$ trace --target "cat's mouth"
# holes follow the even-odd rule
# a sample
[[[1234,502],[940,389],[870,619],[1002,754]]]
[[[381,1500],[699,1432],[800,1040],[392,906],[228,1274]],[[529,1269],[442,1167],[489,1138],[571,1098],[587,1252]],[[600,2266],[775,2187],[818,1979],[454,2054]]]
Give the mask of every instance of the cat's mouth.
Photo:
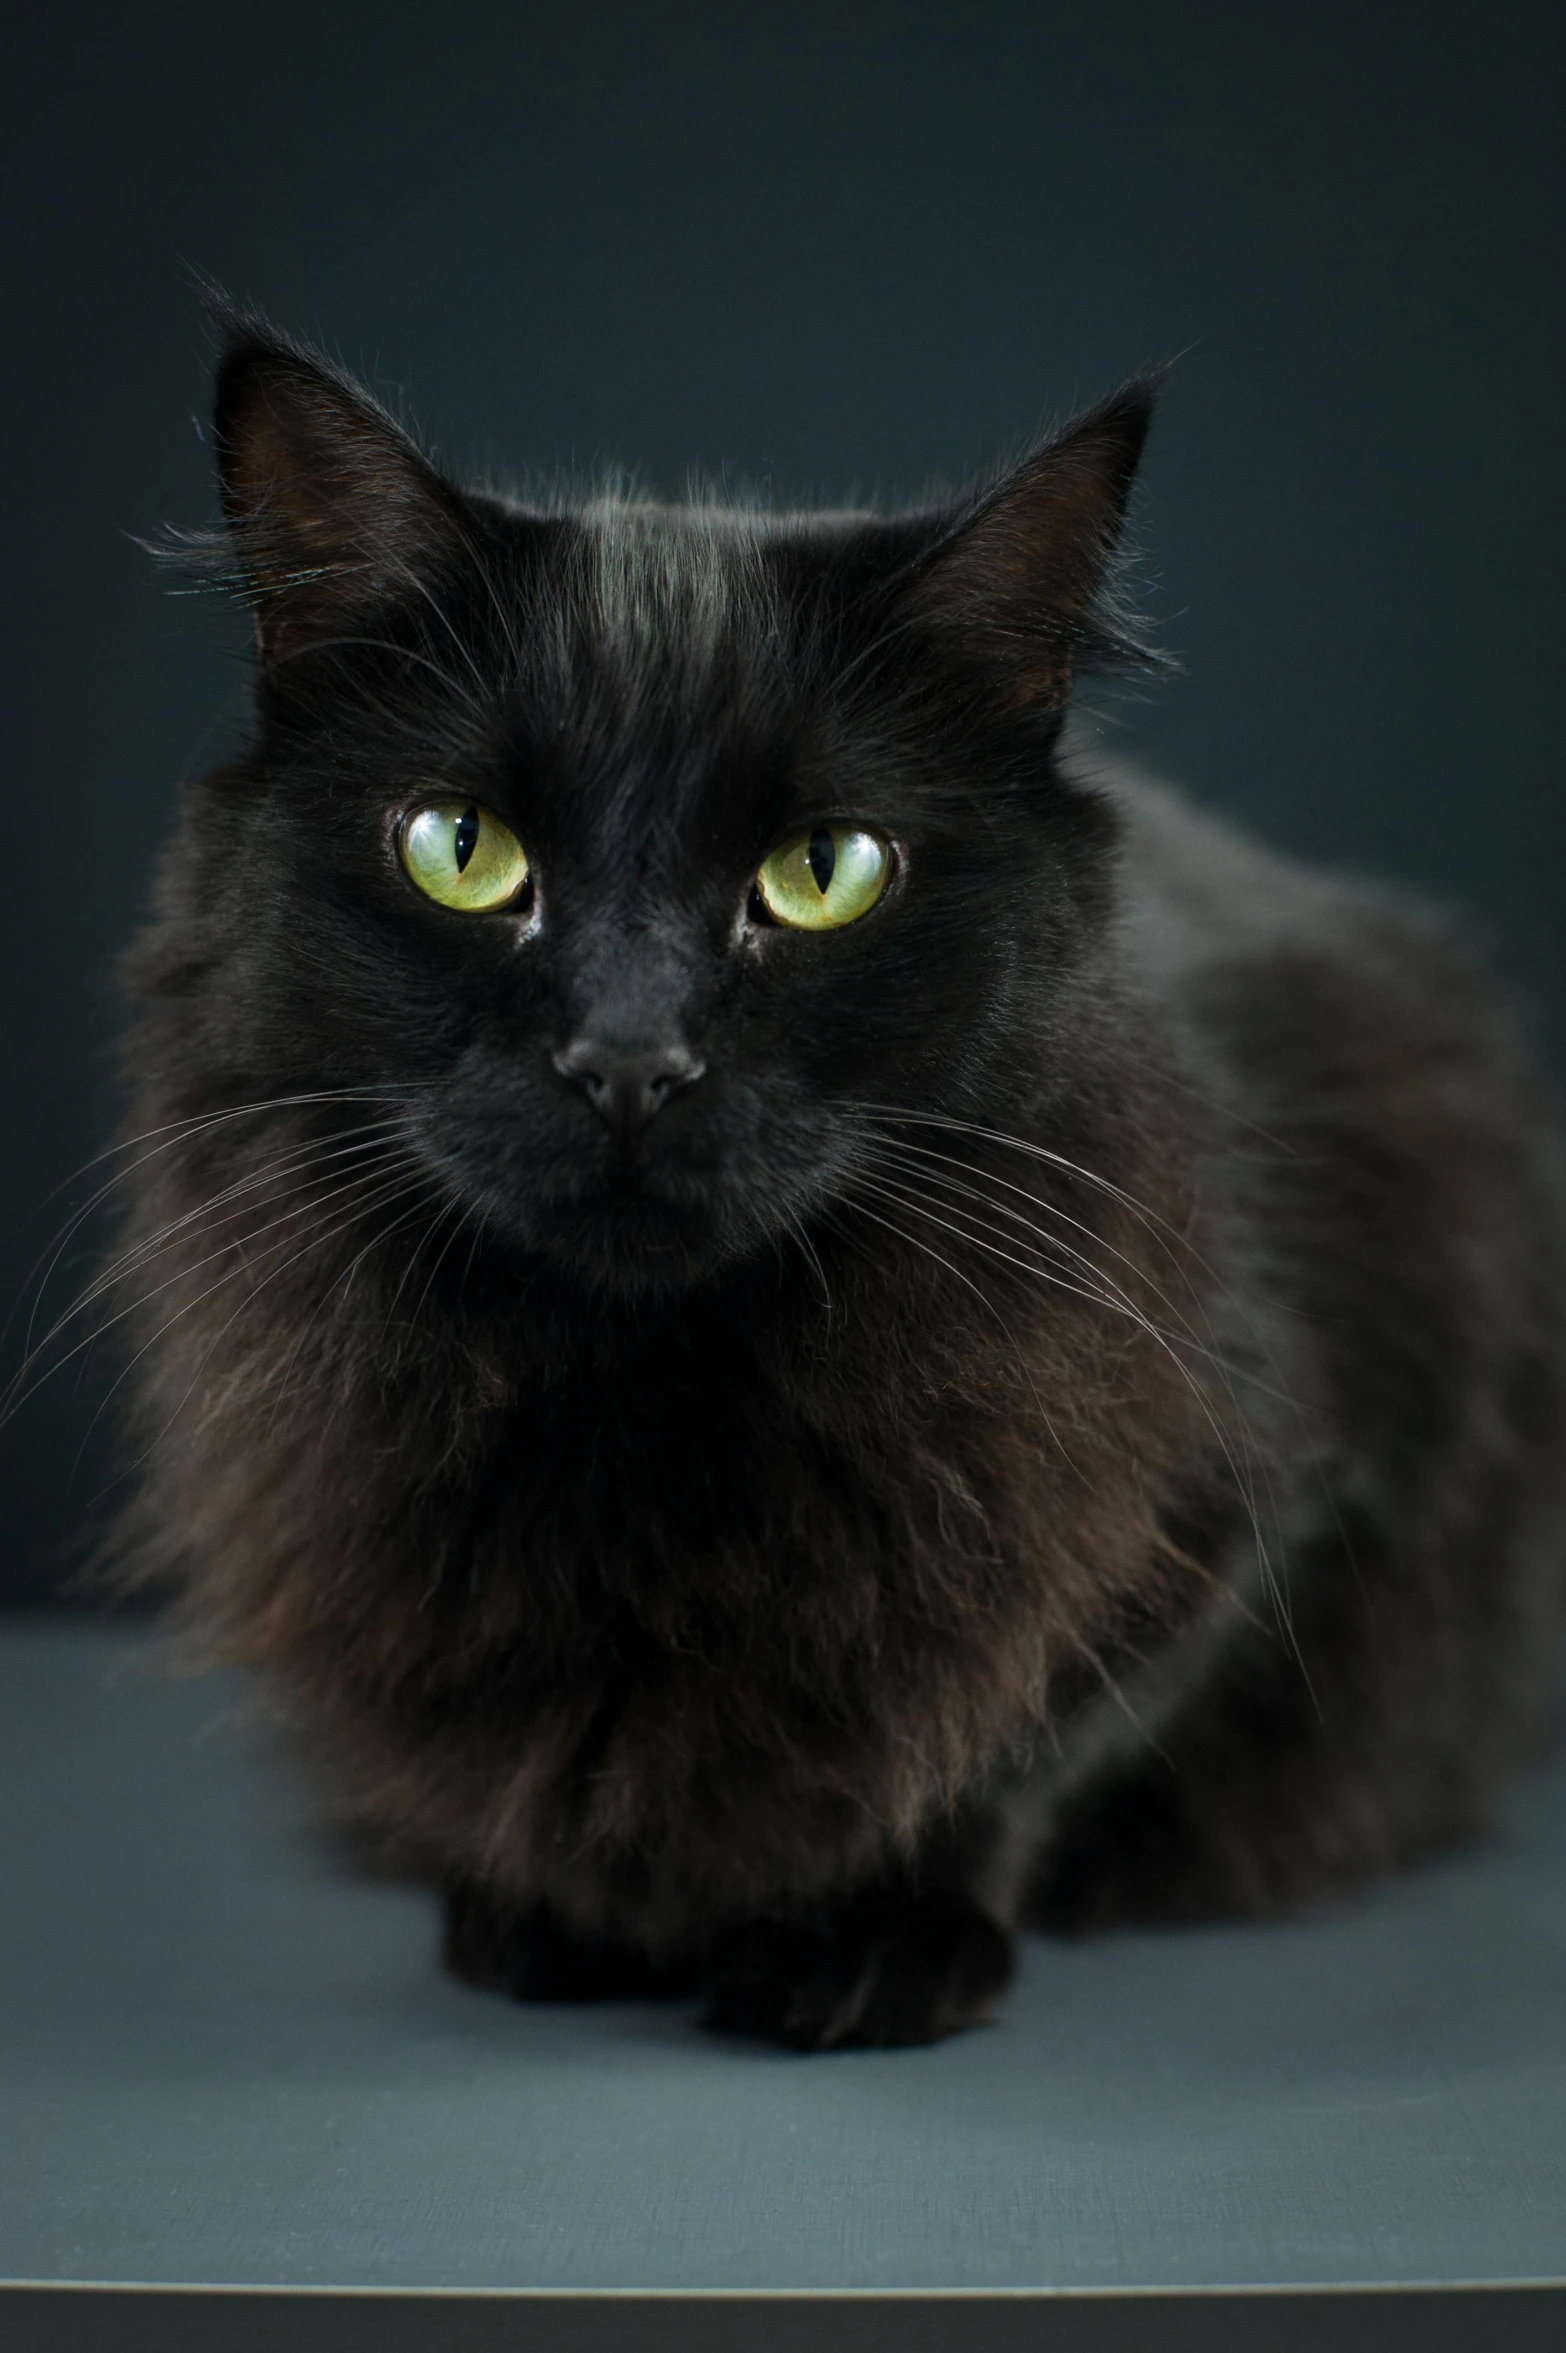
[[[780,1118],[742,1090],[726,1088],[721,1098],[673,1105],[642,1130],[607,1130],[562,1095],[520,1096],[477,1057],[414,1120],[419,1142],[447,1192],[494,1238],[593,1287],[628,1296],[693,1287],[742,1259],[772,1248],[818,1202],[831,1179],[818,1125],[798,1115]]]
[[[627,1292],[677,1288],[699,1281],[734,1254],[733,1224],[711,1186],[648,1176],[647,1171],[628,1166],[612,1182],[593,1192],[526,1205],[527,1241],[549,1259],[599,1285]]]
[[[596,1287],[629,1294],[688,1287],[708,1276],[760,1238],[754,1208],[720,1169],[674,1165],[631,1152],[617,1153],[592,1172],[561,1164],[518,1166],[483,1133],[458,1140],[447,1133],[433,1151],[445,1187],[464,1198],[470,1214],[497,1238]]]

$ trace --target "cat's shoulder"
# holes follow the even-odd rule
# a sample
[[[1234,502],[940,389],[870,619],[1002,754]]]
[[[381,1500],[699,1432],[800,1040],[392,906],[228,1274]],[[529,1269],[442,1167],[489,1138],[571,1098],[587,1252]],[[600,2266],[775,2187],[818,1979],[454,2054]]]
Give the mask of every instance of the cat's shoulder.
[[[1120,841],[1119,931],[1128,970],[1154,1005],[1190,1039],[1266,1074],[1268,1085],[1303,1099],[1320,1086],[1342,1090],[1348,1061],[1356,1066],[1353,1084],[1389,1100],[1421,1071],[1447,1085],[1462,1070],[1487,1093],[1517,1080],[1527,1060],[1510,1007],[1461,925],[1411,892],[1281,854],[1136,768],[1074,751],[1062,765],[1074,781],[1109,799],[1118,816]]]
[[[1222,966],[1321,961],[1325,966],[1472,966],[1472,960],[1451,921],[1410,892],[1352,874],[1341,873],[1273,849],[1162,780],[1074,742],[1061,765],[1071,780],[1108,800],[1117,814],[1120,840],[1120,915],[1123,936],[1134,963],[1151,979],[1177,983],[1182,973]]]

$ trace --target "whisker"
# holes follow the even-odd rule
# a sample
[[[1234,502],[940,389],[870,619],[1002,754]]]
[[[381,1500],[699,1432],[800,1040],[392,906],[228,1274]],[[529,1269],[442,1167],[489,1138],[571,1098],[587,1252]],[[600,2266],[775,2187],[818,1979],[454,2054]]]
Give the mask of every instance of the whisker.
[[[464,1226],[471,1220],[476,1221],[476,1210],[473,1204],[458,1206],[451,1231],[435,1258],[413,1309],[410,1320],[416,1325],[441,1267],[452,1248],[460,1237]],[[440,1227],[438,1218],[418,1246],[421,1251],[426,1248]]]
[[[1165,1251],[1173,1255],[1176,1244],[1181,1257],[1189,1260],[1240,1313],[1253,1340],[1275,1372],[1278,1368],[1273,1351],[1243,1302],[1196,1247],[1191,1236],[1103,1176],[1040,1144],[951,1116],[903,1107],[886,1107],[849,1103],[843,1107],[858,1116],[870,1115],[962,1132],[1022,1152],[1085,1182],[1117,1202],[1139,1221]],[[1285,1391],[1279,1391],[1279,1401],[1292,1406],[1296,1401]]]
[[[887,1200],[878,1183],[856,1170],[851,1179],[857,1212],[883,1227],[905,1243],[919,1250],[945,1269],[977,1299],[985,1310],[995,1318],[1013,1351],[1013,1359],[1028,1381],[1043,1425],[1069,1467],[1076,1468],[1040,1398],[1015,1336],[995,1305],[975,1282],[920,1236],[912,1235],[893,1221],[866,1207],[860,1195],[867,1190],[874,1197]]]
[[[407,1259],[391,1299],[384,1312],[383,1323],[388,1330],[392,1328],[406,1284],[419,1256],[448,1217],[456,1215],[457,1223],[426,1276],[426,1280],[410,1313],[409,1322],[416,1325],[438,1268],[468,1211],[455,1201],[448,1201],[437,1209],[425,1234]]]
[[[786,1218],[787,1228],[812,1266],[819,1286],[825,1312],[830,1323],[834,1310],[831,1292],[819,1254],[802,1219],[797,1214],[789,1213]]]
[[[146,1162],[230,1121],[297,1106],[374,1099],[398,1101],[407,1093],[421,1091],[434,1082],[416,1082],[399,1090],[370,1086],[316,1091],[264,1098],[217,1112],[193,1115],[160,1124],[105,1148],[54,1187],[34,1213],[35,1217],[62,1191],[101,1165],[159,1137],[166,1139],[107,1179],[73,1214],[62,1233],[42,1251],[21,1284],[21,1296],[25,1297],[46,1258],[50,1262],[38,1287],[40,1296],[68,1243],[94,1209]]]
[[[427,582],[418,575],[414,566],[405,558],[397,558],[396,568],[423,599],[443,628],[470,671],[478,691],[470,700],[471,707],[477,711],[484,708],[493,695],[493,684],[486,679],[471,649],[464,641]]]
[[[1090,1236],[1093,1229],[1057,1210],[1055,1205],[975,1165],[893,1138],[883,1139],[882,1164],[902,1165],[906,1154],[918,1157],[915,1172],[946,1191],[980,1203],[1018,1225],[1040,1249],[1059,1253],[1106,1289],[1105,1304],[1117,1303],[1125,1313],[1140,1318],[1143,1313],[1123,1284],[1086,1254],[1054,1233],[1042,1229],[1004,1202],[995,1202],[979,1188],[960,1183],[943,1173],[946,1167],[964,1170],[1065,1219],[1074,1229]],[[1205,1343],[1175,1301],[1126,1254],[1107,1241],[1100,1242],[1106,1253],[1146,1280],[1153,1295],[1172,1317],[1174,1329],[1163,1332],[1163,1338],[1177,1341],[1213,1367],[1224,1382],[1237,1416],[1243,1412],[1232,1385],[1239,1371],[1217,1345],[1205,1307],[1200,1312],[1209,1337]],[[1284,1391],[1272,1389],[1247,1370],[1242,1375],[1250,1387],[1287,1405],[1294,1402]],[[989,1232],[1002,1231],[979,1219]],[[1149,1318],[1146,1329],[1158,1330]]]
[[[507,607],[501,596],[490,569],[479,550],[473,549],[473,567],[498,621],[510,660],[513,677],[519,676],[523,668],[521,646],[515,624],[516,616]]]
[[[962,1171],[1023,1200],[1098,1243],[1101,1250],[1145,1279],[1147,1273],[1134,1259],[1057,1204],[974,1163],[935,1151],[932,1147],[909,1143],[902,1138],[884,1137],[879,1140],[894,1152]],[[1087,1263],[1082,1254],[1058,1236],[1048,1235],[1002,1203],[990,1202],[1001,1214],[1016,1217],[1041,1241]],[[1179,1311],[1167,1294],[1155,1286],[1155,1293],[1177,1318]],[[988,1200],[988,1195],[973,1195]]]
[[[328,1150],[324,1138],[296,1148],[263,1165],[169,1222],[107,1263],[71,1307],[63,1311],[38,1345],[45,1346],[83,1308],[134,1270],[136,1265],[160,1254],[188,1225],[210,1220],[214,1230],[231,1219],[212,1219],[212,1212],[232,1200],[275,1182],[279,1177],[308,1167],[307,1185],[330,1161],[366,1154],[379,1148],[373,1143],[362,1140],[386,1129],[399,1129],[403,1123],[399,1119],[369,1123],[347,1132],[349,1139]]]
[[[20,1388],[36,1358],[22,1368],[0,1396],[0,1426],[9,1421],[47,1379],[62,1370],[64,1366],[97,1344],[107,1333],[165,1291],[215,1259],[236,1251],[244,1264],[243,1252],[261,1235],[298,1214],[294,1210],[267,1221],[252,1232],[207,1253],[109,1317],[73,1345],[30,1384]],[[352,1178],[312,1206],[318,1207],[361,1184],[373,1180],[397,1162],[392,1160]],[[410,1153],[395,1157],[413,1166],[415,1156]],[[286,1243],[271,1244],[263,1256]]]
[[[1230,1392],[1239,1425],[1238,1438],[1246,1453],[1242,1464],[1203,1387],[1168,1336],[1133,1306],[1096,1290],[1065,1281],[1061,1276],[998,1248],[996,1244],[938,1215],[908,1187],[896,1185],[894,1179],[888,1181],[899,1201],[985,1253],[1129,1317],[1166,1354],[1190,1390],[1228,1468],[1244,1506],[1257,1554],[1258,1572],[1285,1633],[1298,1656],[1290,1614],[1263,1529],[1249,1466],[1249,1444],[1244,1415]]]
[[[986,1221],[974,1217],[972,1213],[954,1209],[953,1216],[966,1220],[958,1225],[931,1208],[927,1198],[912,1187],[884,1175],[880,1181],[911,1207],[959,1238],[970,1242],[998,1261],[1016,1267],[1068,1293],[1127,1316],[1129,1320],[1156,1337],[1164,1337],[1134,1306],[1116,1299],[1106,1291],[1069,1279],[1032,1257],[1021,1257],[983,1238]]]
[[[189,1384],[161,1429],[129,1468],[134,1472],[162,1442],[198,1385],[209,1361],[224,1337],[259,1292],[304,1257],[376,1207],[385,1208],[409,1191],[423,1189],[423,1173],[418,1178],[391,1186],[368,1201],[356,1203],[350,1214],[328,1225],[324,1232],[317,1228],[291,1257],[269,1271],[231,1314],[208,1345]],[[87,1437],[116,1392],[151,1348],[160,1344],[179,1321],[241,1273],[251,1271],[247,1264],[226,1274],[174,1314],[143,1345],[121,1371],[95,1413]],[[416,1207],[384,1229],[373,1241],[382,1243],[417,1211]],[[281,1241],[272,1250],[287,1246]]]
[[[366,636],[342,634],[331,638],[314,639],[294,650],[273,654],[273,666],[311,655],[348,649],[377,651],[414,664],[430,672],[438,682],[477,715],[483,715],[489,706],[433,658],[413,648]]]
[[[1136,1218],[1167,1253],[1177,1244],[1181,1255],[1206,1276],[1216,1291],[1240,1313],[1250,1337],[1275,1371],[1279,1369],[1267,1337],[1256,1325],[1246,1305],[1196,1247],[1190,1236],[1102,1175],[1043,1145],[949,1115],[905,1107],[886,1107],[851,1102],[843,1107],[856,1116],[880,1117],[963,1133],[1022,1152],[1085,1182],[1117,1202]],[[1298,1403],[1286,1389],[1272,1392],[1279,1402],[1294,1407]],[[1052,1204],[1040,1203],[1067,1222],[1074,1222]],[[1201,1313],[1212,1337],[1211,1323],[1204,1306]],[[1232,1371],[1220,1350],[1217,1359]],[[1261,1388],[1248,1373],[1246,1379]],[[1174,1236],[1174,1244],[1163,1237]]]
[[[841,1106],[844,1110],[878,1119],[939,1128],[967,1134],[1022,1152],[1081,1180],[1117,1202],[1149,1229],[1166,1249],[1171,1246],[1162,1236],[1174,1236],[1183,1254],[1189,1249],[1188,1237],[1166,1219],[1107,1178],[1048,1147],[950,1115],[900,1107],[850,1102]]]
[[[285,1363],[276,1379],[273,1421],[287,1394],[287,1382],[306,1340],[329,1303],[334,1292],[341,1286],[345,1300],[352,1287],[358,1269],[371,1252],[381,1247],[400,1227],[406,1220],[398,1219],[371,1236],[349,1261],[348,1266],[337,1275],[319,1300],[315,1303],[296,1336]],[[407,1277],[407,1267],[405,1267],[386,1318],[388,1324]],[[429,1234],[433,1233],[454,1204],[448,1204],[439,1209],[428,1230]],[[463,1209],[459,1216],[458,1225],[468,1215],[470,1211]],[[421,1241],[409,1261],[425,1246]],[[394,1193],[393,1198],[400,1197]]]
[[[79,1315],[171,1248],[188,1227],[204,1223],[214,1235],[246,1213],[245,1205],[222,1216],[213,1214],[226,1204],[294,1172],[300,1181],[275,1196],[281,1204],[319,1183],[331,1172],[326,1165],[331,1160],[370,1155],[384,1156],[384,1144],[371,1139],[330,1151],[313,1146],[270,1162],[130,1246],[99,1271],[28,1352],[12,1381],[0,1395],[2,1400]]]

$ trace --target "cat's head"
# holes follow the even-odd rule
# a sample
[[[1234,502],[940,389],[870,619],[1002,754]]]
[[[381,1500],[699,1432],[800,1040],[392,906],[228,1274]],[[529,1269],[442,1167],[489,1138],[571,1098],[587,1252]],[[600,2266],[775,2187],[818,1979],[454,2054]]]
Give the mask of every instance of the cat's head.
[[[374,401],[315,355],[235,320],[218,380],[217,424],[229,567],[256,617],[256,728],[246,756],[196,788],[170,871],[166,921],[183,940],[189,1047],[225,1092],[381,1087],[400,1101],[433,1184],[497,1242],[626,1293],[683,1285],[807,1226],[845,1190],[866,1113],[889,1106],[1008,1124],[1082,1078],[1078,1040],[1105,929],[1112,826],[1101,803],[1057,775],[1053,756],[1074,674],[1117,648],[1104,616],[1103,579],[1151,408],[1146,384],[1107,400],[982,493],[895,518],[604,497],[534,508],[457,490]]]

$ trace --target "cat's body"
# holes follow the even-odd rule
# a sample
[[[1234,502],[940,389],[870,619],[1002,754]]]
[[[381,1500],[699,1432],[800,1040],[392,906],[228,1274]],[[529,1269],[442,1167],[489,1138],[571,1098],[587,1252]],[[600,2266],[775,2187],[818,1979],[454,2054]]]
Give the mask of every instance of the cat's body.
[[[219,393],[226,496],[261,621],[261,724],[246,758],[194,788],[134,970],[134,1128],[166,1133],[138,1165],[132,1270],[156,1272],[140,1373],[151,1456],[141,1540],[221,1649],[276,1676],[359,1814],[446,1881],[454,1965],[524,1995],[704,1984],[713,2022],[804,2044],[921,2040],[987,2014],[1029,1912],[1066,1925],[1288,1905],[1466,1832],[1536,1734],[1566,1587],[1566,1278],[1556,1141],[1536,1082],[1478,974],[1424,917],[1278,861],[1058,738],[1071,669],[1103,639],[1093,600],[1147,404],[1110,403],[986,500],[939,518],[767,518],[608,505],[544,518],[457,498],[365,401],[308,357],[241,327]],[[527,854],[527,883],[497,912],[454,914],[409,890],[408,815],[437,786]],[[787,838],[799,856],[882,856],[879,903],[824,935],[774,922],[746,879]]]

